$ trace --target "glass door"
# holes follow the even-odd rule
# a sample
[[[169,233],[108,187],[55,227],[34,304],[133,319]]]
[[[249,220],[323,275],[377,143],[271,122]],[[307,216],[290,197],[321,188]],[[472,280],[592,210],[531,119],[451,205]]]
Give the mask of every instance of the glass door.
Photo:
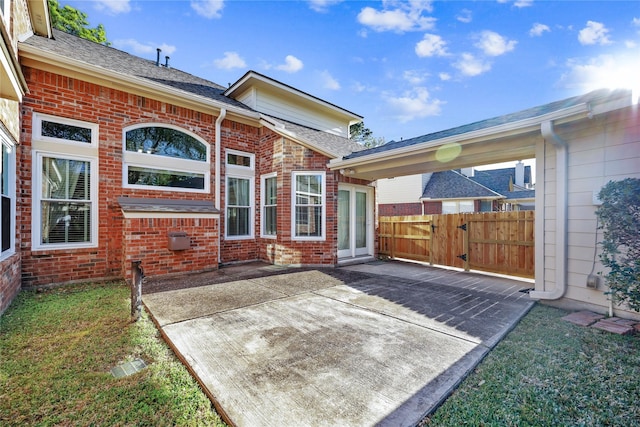
[[[341,184],[338,193],[338,258],[345,258],[373,254],[373,208],[372,189],[365,187],[346,185]]]

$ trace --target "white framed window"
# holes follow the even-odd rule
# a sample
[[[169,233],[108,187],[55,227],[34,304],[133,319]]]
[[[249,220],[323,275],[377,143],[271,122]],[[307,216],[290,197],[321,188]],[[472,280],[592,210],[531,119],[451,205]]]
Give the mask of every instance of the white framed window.
[[[227,150],[225,157],[226,183],[226,202],[225,235],[228,240],[253,238],[254,234],[255,212],[254,214],[255,198],[255,156],[254,154],[233,150]]]
[[[97,159],[51,153],[37,152],[34,159],[34,194],[33,217],[37,227],[33,226],[33,249],[50,249],[74,247],[97,247],[98,218],[97,195]]]
[[[16,164],[15,147],[10,138],[5,134],[3,129],[0,126],[0,147],[1,151],[0,176],[1,177],[0,188],[1,192],[0,197],[0,260],[6,258],[15,253],[16,203],[15,187],[16,179]]]
[[[205,193],[210,191],[210,145],[193,133],[172,125],[164,124],[148,123],[129,127],[123,129],[123,187],[128,188],[150,189],[163,191],[196,192]]]
[[[292,235],[295,240],[325,240],[326,193],[326,178],[324,172],[311,172],[301,171],[292,173]]]
[[[94,247],[98,245],[98,139],[99,126],[94,123],[34,113],[32,141],[33,152],[32,169],[33,186],[32,223],[32,250],[45,249],[60,249]]]
[[[466,213],[475,211],[475,204],[473,200],[456,200],[452,201],[442,201],[442,214],[459,213]]]
[[[98,144],[98,132],[99,128],[98,124],[78,120],[47,115],[38,113],[34,113],[33,120],[33,133],[32,138],[40,142],[47,142],[56,144],[56,146],[64,145],[75,146],[75,147],[82,146],[93,148],[97,148]]]
[[[272,173],[261,176],[261,237],[275,238],[277,234],[277,173]]]

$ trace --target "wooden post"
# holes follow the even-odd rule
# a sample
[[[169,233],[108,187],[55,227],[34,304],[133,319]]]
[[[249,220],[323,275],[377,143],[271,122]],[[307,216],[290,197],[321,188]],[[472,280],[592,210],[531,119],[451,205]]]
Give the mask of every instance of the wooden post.
[[[131,315],[134,322],[139,320],[141,316],[142,294],[142,284],[144,276],[143,270],[141,266],[141,261],[137,260],[138,261],[132,261],[132,271],[131,294]]]

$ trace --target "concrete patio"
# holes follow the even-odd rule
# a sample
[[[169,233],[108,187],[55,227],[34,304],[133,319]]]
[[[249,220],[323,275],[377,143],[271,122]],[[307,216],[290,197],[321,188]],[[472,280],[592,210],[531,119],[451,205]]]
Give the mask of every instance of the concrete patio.
[[[289,269],[259,264],[223,268],[218,272],[145,284],[144,303],[169,343],[202,385],[225,421],[238,426],[414,426],[439,405],[463,378],[506,334],[534,304],[524,291],[533,286],[528,282],[428,267],[409,263],[376,261],[368,264],[322,269]]]

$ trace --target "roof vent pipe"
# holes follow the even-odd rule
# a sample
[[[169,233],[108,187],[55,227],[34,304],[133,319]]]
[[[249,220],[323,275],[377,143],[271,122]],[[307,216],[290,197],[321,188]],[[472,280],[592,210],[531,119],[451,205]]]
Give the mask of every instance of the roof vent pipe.
[[[170,57],[169,56],[165,56],[165,62],[164,66],[167,68],[169,68],[169,61]]]
[[[161,49],[159,48],[157,48],[157,55],[156,66],[160,66],[160,59]]]

